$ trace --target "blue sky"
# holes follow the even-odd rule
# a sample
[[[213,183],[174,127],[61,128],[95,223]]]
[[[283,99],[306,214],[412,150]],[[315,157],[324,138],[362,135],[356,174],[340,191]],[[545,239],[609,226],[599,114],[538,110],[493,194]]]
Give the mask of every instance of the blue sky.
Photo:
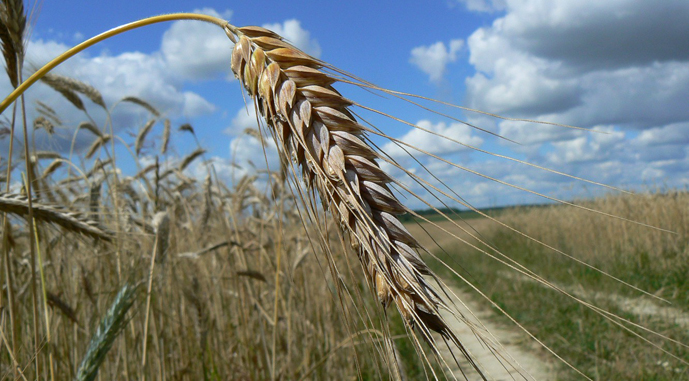
[[[44,0],[36,15],[28,52],[30,64],[37,66],[84,39],[121,24],[154,14],[193,10],[221,15],[236,25],[262,25],[275,29],[305,51],[382,87],[409,92],[510,117],[544,120],[606,131],[602,134],[541,125],[506,121],[438,106],[439,110],[521,143],[513,144],[397,101],[374,96],[343,84],[337,88],[353,99],[476,147],[610,185],[637,190],[689,186],[689,23],[689,4],[685,1],[650,2],[641,0],[592,1],[489,0],[305,2],[252,2],[202,1],[192,6],[182,1],[113,2]],[[191,122],[226,182],[253,170],[249,162],[265,168],[263,153],[256,141],[240,133],[254,122],[244,109],[240,87],[229,71],[231,44],[220,30],[193,22],[161,24],[119,36],[92,48],[56,71],[89,82],[102,91],[109,105],[125,95],[138,95],[160,108],[175,126]],[[476,152],[367,113],[362,114],[388,134],[478,172],[551,196],[569,198],[601,193],[602,188]],[[420,160],[456,192],[478,207],[541,201],[537,198],[421,156]],[[75,126],[86,118],[49,89],[37,85],[28,100],[40,99],[59,110],[63,120],[57,137],[39,139],[40,147],[66,151]],[[115,117],[118,134],[136,133],[149,117],[135,107],[121,107]],[[421,175],[423,171],[397,147],[378,139],[373,139],[403,165]],[[188,135],[175,134],[172,139],[181,156],[196,148]],[[76,145],[83,150],[91,139],[81,132]],[[151,145],[143,149],[149,162],[158,151]],[[202,166],[189,168],[189,174],[204,177]],[[7,94],[10,85],[3,77],[0,86]],[[274,154],[268,154],[269,164],[276,166]],[[408,200],[412,207],[423,207],[419,201]],[[403,178],[417,193],[424,191]],[[153,133],[159,135],[163,126],[159,123]],[[242,169],[229,165],[234,159]],[[4,154],[7,139],[0,144]],[[94,108],[94,118],[102,118]]]

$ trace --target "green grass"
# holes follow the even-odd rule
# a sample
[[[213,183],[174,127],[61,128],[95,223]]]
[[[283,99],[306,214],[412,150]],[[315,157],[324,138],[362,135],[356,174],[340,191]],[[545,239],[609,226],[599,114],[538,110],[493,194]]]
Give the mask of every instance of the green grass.
[[[440,256],[448,263],[462,263],[454,269],[472,281],[495,302],[557,353],[590,378],[602,380],[689,380],[689,366],[667,355],[568,297],[527,279],[484,255],[464,247],[446,248],[453,260]],[[497,229],[484,235],[505,254],[553,282],[580,295],[589,295],[586,300],[608,311],[684,343],[689,343],[689,330],[659,316],[637,316],[623,309],[619,302],[613,301],[615,295],[627,298],[639,298],[642,294],[589,268],[577,264],[523,237]],[[638,287],[667,299],[673,306],[689,314],[689,262],[682,253],[663,252],[662,265],[660,259],[645,251],[640,250],[636,252],[612,253],[607,256],[597,256],[588,262]],[[689,349],[635,329],[633,329],[656,344],[683,359],[689,359]],[[580,375],[562,365],[557,379],[570,380],[583,379]],[[430,267],[445,279],[456,279],[437,262],[431,262]],[[567,252],[574,251],[570,243],[562,242],[560,248]],[[498,321],[507,325],[511,324],[506,317],[495,317]],[[457,281],[458,287],[469,287]]]
[[[446,208],[432,209],[427,209],[414,210],[414,214],[410,213],[400,216],[399,218],[401,222],[406,223],[416,221],[420,223],[425,221],[436,222],[446,221],[448,217],[453,220],[469,220],[483,217],[479,212],[454,208]],[[482,213],[486,214],[493,217],[496,217],[507,211],[517,208],[524,208],[524,206],[521,207],[508,206],[504,207],[494,207],[477,209]],[[528,206],[528,208],[538,208],[547,206],[546,204],[540,205],[541,204]]]

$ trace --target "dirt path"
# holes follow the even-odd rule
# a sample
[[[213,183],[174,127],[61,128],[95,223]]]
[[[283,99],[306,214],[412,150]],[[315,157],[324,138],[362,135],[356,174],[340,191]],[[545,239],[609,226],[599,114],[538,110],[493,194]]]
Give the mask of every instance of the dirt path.
[[[613,304],[618,308],[626,312],[642,317],[648,317],[664,321],[668,323],[675,324],[685,328],[689,328],[689,313],[679,308],[654,300],[649,297],[643,296],[633,298],[613,293],[588,290],[580,286],[576,287],[554,283],[559,288],[583,300],[592,301],[597,305],[596,301],[603,301]],[[506,272],[500,275],[507,279],[512,279],[518,282],[526,282],[537,283],[536,281],[520,274]],[[539,283],[540,286],[548,288],[547,286]]]
[[[491,318],[496,317],[496,312],[490,308],[487,302],[477,303],[474,296],[454,286],[451,290],[457,295],[452,301],[457,307],[458,312],[464,317],[464,321],[455,318],[447,312],[444,316],[462,343],[475,359],[489,379],[498,380],[556,380],[553,363],[541,348],[523,332],[515,326],[509,327],[493,323]],[[432,251],[439,245],[449,250],[457,244],[457,239],[428,223],[421,226],[413,225],[407,226],[411,233],[426,247]],[[478,374],[465,360],[460,359],[461,370],[452,361],[452,356],[447,348],[440,348],[456,379],[481,380]],[[441,222],[440,226],[461,237],[468,235],[448,222]],[[471,224],[478,232],[488,221],[481,219],[471,220]],[[484,337],[485,343],[477,338],[477,337]]]

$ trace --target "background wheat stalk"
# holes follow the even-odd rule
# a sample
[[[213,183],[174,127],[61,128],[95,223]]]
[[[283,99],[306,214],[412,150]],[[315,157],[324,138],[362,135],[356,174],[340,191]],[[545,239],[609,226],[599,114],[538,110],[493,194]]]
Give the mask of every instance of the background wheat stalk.
[[[108,231],[101,227],[97,220],[91,219],[84,215],[66,210],[64,207],[47,205],[38,203],[33,203],[34,217],[42,221],[58,225],[68,230],[106,241],[112,241],[113,233]],[[29,203],[27,196],[0,192],[0,211],[25,217],[28,216]]]

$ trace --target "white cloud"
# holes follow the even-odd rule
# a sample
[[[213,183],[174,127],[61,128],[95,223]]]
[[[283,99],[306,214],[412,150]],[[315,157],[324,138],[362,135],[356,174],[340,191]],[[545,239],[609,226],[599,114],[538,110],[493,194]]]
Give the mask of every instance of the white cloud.
[[[454,142],[457,141],[467,145],[478,147],[483,143],[483,139],[472,134],[472,128],[460,123],[453,123],[449,125],[443,122],[434,124],[430,121],[426,120],[421,120],[416,124],[420,127],[438,134],[436,135],[414,128],[398,139],[408,144],[426,152],[440,156],[459,152],[469,150],[470,148]],[[418,151],[409,148],[405,146],[401,146],[392,141],[387,143],[383,147],[383,151],[392,157],[398,159],[403,158],[408,156],[404,149],[415,155],[419,155]],[[437,135],[446,137],[454,141],[443,138]]]
[[[280,23],[264,24],[263,27],[272,30],[286,39],[292,44],[298,48],[316,58],[320,58],[321,54],[321,49],[317,40],[311,38],[310,32],[302,28],[299,20],[293,19],[284,21],[281,25]]]
[[[182,78],[195,80],[225,77],[229,75],[232,44],[223,31],[215,25],[196,21],[176,21],[164,34],[161,45],[161,52],[171,71]],[[193,12],[208,14],[226,19],[230,19],[231,11],[225,11],[222,15],[210,8],[204,8]]]
[[[635,141],[641,144],[649,146],[670,145],[676,145],[685,146],[689,145],[689,122],[672,124],[662,127],[649,129],[642,132]]]
[[[470,62],[477,72],[466,80],[468,106],[506,116],[542,120],[604,130],[610,134],[585,132],[558,127],[502,120],[498,122],[499,134],[523,144],[513,150],[539,165],[614,185],[643,186],[653,182],[677,186],[687,183],[689,111],[685,101],[689,98],[689,41],[685,37],[689,31],[689,3],[683,0],[651,3],[639,0],[618,0],[603,2],[590,0],[574,1],[506,0],[505,14],[488,26],[477,29],[467,40]],[[552,181],[534,182],[536,189],[557,191],[555,184],[564,184],[570,181],[557,177]],[[533,179],[534,171],[529,169],[525,172]]]
[[[464,41],[460,39],[455,39],[450,41],[448,48],[444,42],[440,41],[428,46],[421,46],[412,48],[410,62],[424,72],[429,75],[431,81],[437,82],[441,80],[446,70],[447,64],[457,61],[457,54],[464,45]]]
[[[506,0],[458,0],[459,3],[465,4],[466,8],[471,11],[482,12],[492,12],[504,10],[506,6]]]
[[[269,169],[272,171],[279,171],[280,165],[277,147],[274,140],[269,136],[264,136],[265,147],[254,137],[245,134],[238,136],[231,141],[229,145],[231,162],[235,164],[231,172],[233,182],[248,174],[255,174],[261,170]]]
[[[606,1],[586,0],[572,1],[508,0],[507,5],[507,14],[490,28],[501,31],[518,49],[548,60],[563,61],[569,66],[582,70],[626,67],[689,58],[689,41],[685,38],[689,31],[689,24],[685,23],[689,16],[689,3],[683,0],[670,0],[659,3],[640,0],[616,0]]]
[[[225,133],[233,137],[229,145],[229,159],[228,163],[233,163],[225,171],[228,180],[235,181],[240,179],[245,175],[255,173],[257,169],[262,170],[268,169],[275,171],[280,169],[280,167],[276,144],[269,132],[263,130],[266,146],[262,147],[260,142],[254,137],[243,133],[247,129],[258,129],[255,109],[250,105],[247,107],[243,107],[239,109],[233,118],[229,127],[225,129]]]
[[[552,143],[556,150],[547,157],[553,167],[560,167],[567,164],[592,162],[619,159],[610,156],[614,154],[619,155],[623,152],[618,145],[625,141],[625,134],[620,131],[616,131],[611,127],[598,127],[595,129],[606,133],[592,133],[580,136],[570,140],[556,142]]]
[[[689,26],[674,14],[689,15],[689,3],[676,1],[652,5],[644,1],[618,0],[613,2],[512,0],[508,2],[507,15],[495,20],[492,26],[478,29],[468,39],[470,62],[478,72],[466,81],[469,102],[472,107],[515,116],[539,117],[549,114],[562,123],[591,125],[617,123],[647,127],[689,118],[689,109],[681,101],[689,96],[689,42],[677,31],[689,31]]]
[[[188,118],[191,118],[198,115],[208,114],[214,112],[216,108],[213,104],[209,102],[199,95],[193,92],[185,91],[183,94],[184,100],[184,104],[183,108],[182,115]]]
[[[229,65],[232,46],[231,42],[218,27],[201,22],[179,21],[173,23],[163,35],[159,51],[148,53],[132,51],[114,55],[104,52],[97,56],[81,53],[62,64],[55,71],[86,82],[100,91],[108,106],[125,96],[136,96],[148,102],[168,118],[184,117],[188,119],[208,114],[216,111],[216,106],[199,94],[184,88],[191,81],[200,81],[210,79],[231,77]],[[27,92],[30,119],[34,118],[32,106],[38,98],[60,112],[60,116],[68,131],[61,131],[56,138],[49,139],[39,132],[37,138],[38,142],[50,142],[50,149],[65,150],[69,148],[74,127],[87,118],[83,113],[72,106],[56,92],[44,85],[39,83]],[[317,42],[311,38],[309,32],[300,27],[300,21],[292,19],[275,25],[275,29],[311,54],[318,56],[321,52]],[[38,68],[70,47],[51,40],[33,40],[28,45],[28,63]],[[113,111],[114,128],[130,128],[148,117],[140,107],[122,104]],[[90,113],[101,125],[105,120],[105,113],[85,100]],[[231,11],[221,13],[209,8],[194,11],[230,19]],[[93,137],[86,134],[78,134],[77,148],[87,146]],[[6,76],[0,76],[0,91],[10,93],[10,86]],[[6,146],[7,139],[0,141],[0,146]]]
[[[224,131],[227,135],[235,136],[239,135],[243,133],[245,129],[250,128],[257,129],[258,127],[256,112],[255,108],[251,105],[248,105],[239,109],[236,114],[233,118],[229,127],[227,127]]]

